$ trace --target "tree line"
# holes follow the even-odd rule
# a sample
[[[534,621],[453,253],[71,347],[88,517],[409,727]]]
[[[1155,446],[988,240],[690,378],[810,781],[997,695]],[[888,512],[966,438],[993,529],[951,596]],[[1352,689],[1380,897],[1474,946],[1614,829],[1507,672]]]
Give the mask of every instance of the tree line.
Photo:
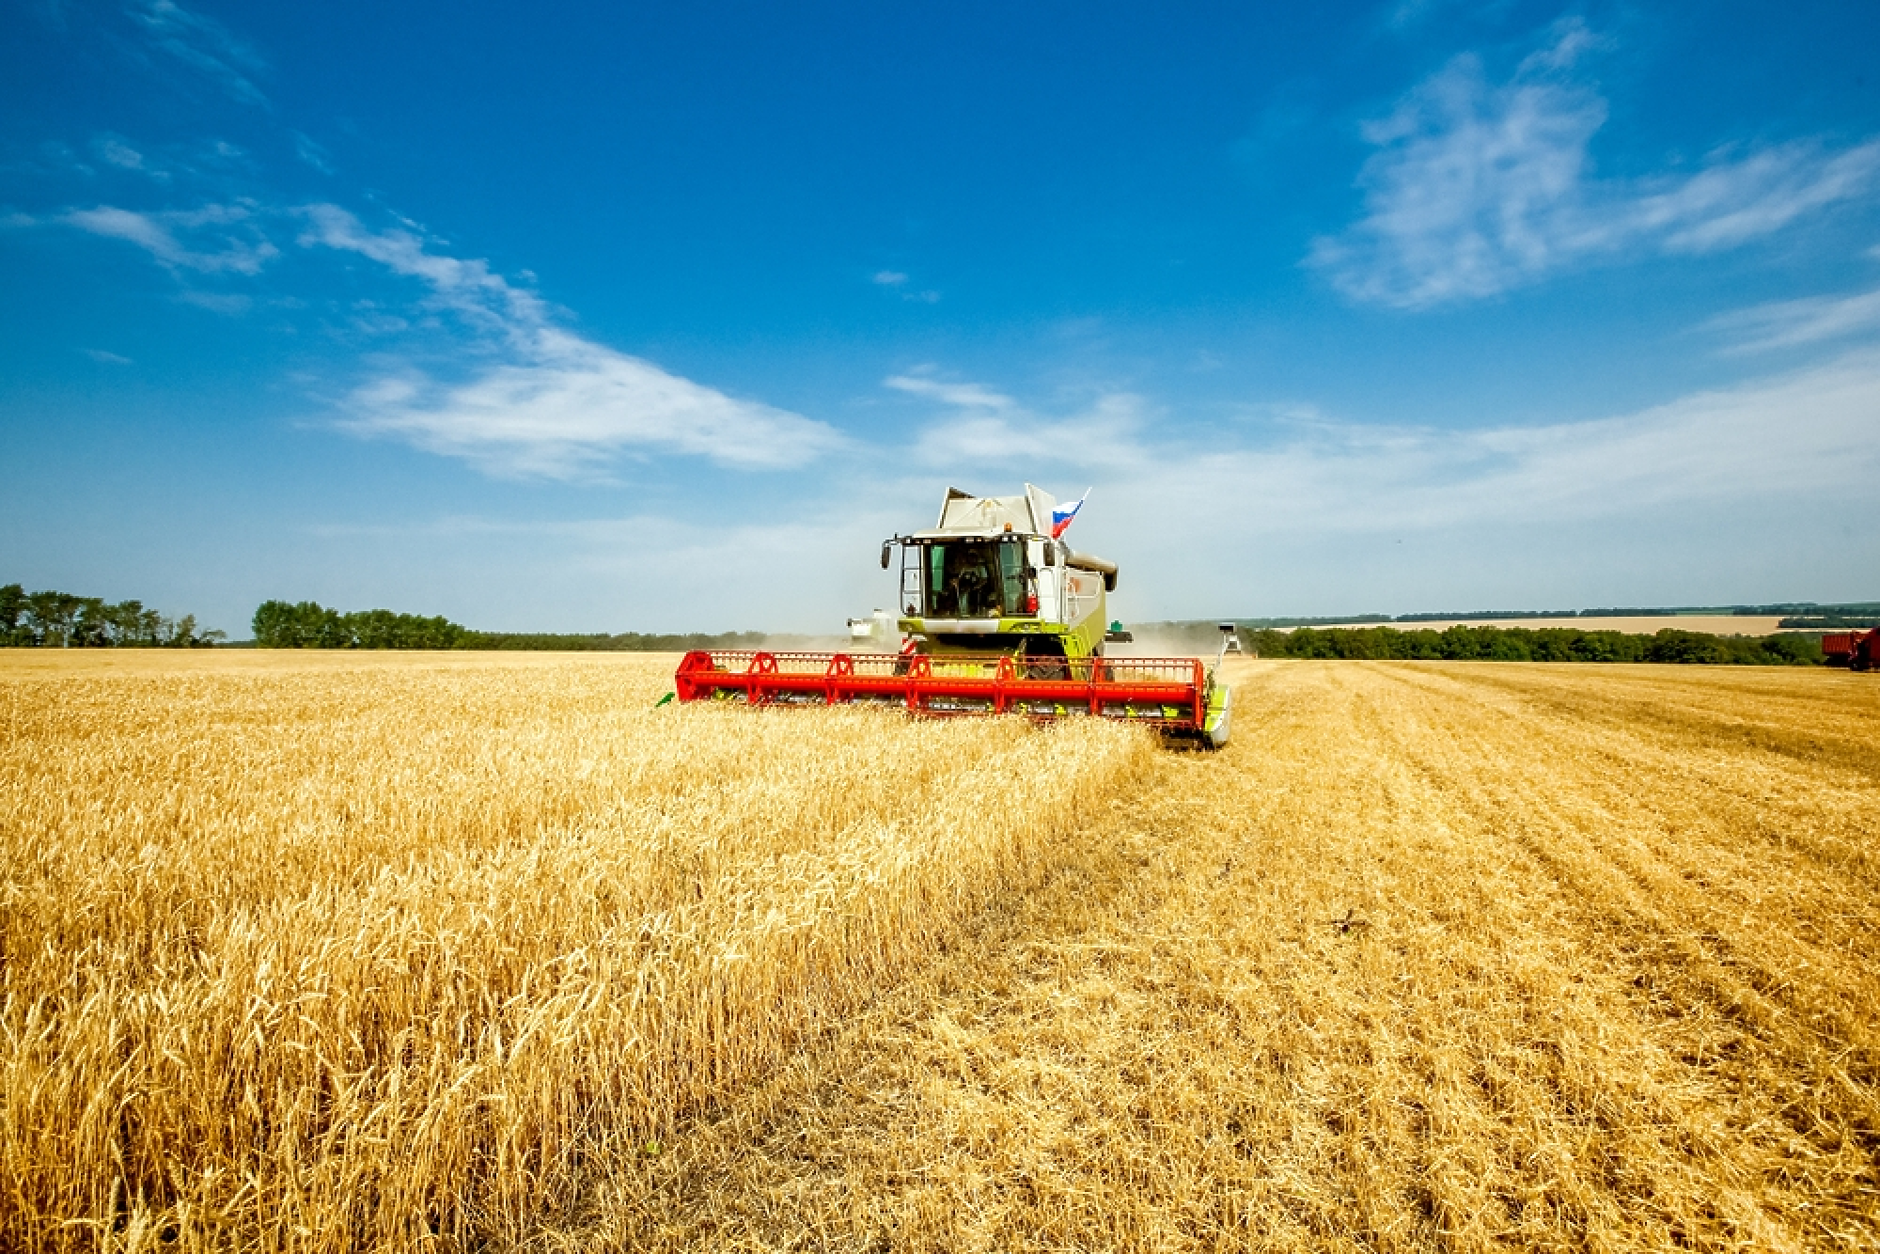
[[[1823,660],[1819,637],[1803,634],[1778,634],[1761,637],[1723,636],[1666,628],[1649,635],[1562,627],[1534,629],[1486,625],[1414,630],[1377,627],[1335,629],[1301,628],[1288,632],[1269,629],[1239,630],[1243,648],[1269,658],[1579,662],[1760,665],[1821,665]]]
[[[266,648],[381,649],[449,649],[465,647],[462,642],[470,633],[465,628],[440,616],[427,617],[381,609],[343,612],[309,601],[293,603],[270,599],[258,606],[251,623],[255,645]]]
[[[111,604],[100,598],[49,590],[27,593],[19,582],[0,587],[0,647],[198,647],[216,644],[225,638],[224,632],[199,630],[193,613],[173,619],[133,599]]]
[[[1495,610],[1420,612],[1397,615],[1365,614],[1328,617],[1275,617],[1238,620],[1240,626],[1258,629],[1459,621],[1472,622],[1536,619],[1673,617],[1689,614],[1739,616],[1782,616],[1781,627],[1821,627],[1870,626],[1880,622],[1880,602],[1838,603],[1793,602],[1764,605],[1741,605],[1714,607],[1629,607],[1621,606],[1552,610]]]
[[[677,652],[698,649],[755,648],[771,638],[757,632],[662,634],[636,633],[512,633],[475,631],[440,616],[428,617],[379,609],[343,612],[309,601],[290,603],[272,599],[258,607],[251,623],[256,646],[270,648]]]

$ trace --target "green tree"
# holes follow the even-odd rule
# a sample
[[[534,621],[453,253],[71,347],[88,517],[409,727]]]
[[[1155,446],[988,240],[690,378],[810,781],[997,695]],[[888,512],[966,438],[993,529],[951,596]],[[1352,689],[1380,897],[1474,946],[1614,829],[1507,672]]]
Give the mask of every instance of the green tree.
[[[0,587],[0,645],[19,645],[29,643],[26,630],[22,622],[27,610],[27,597],[21,584],[14,583]]]

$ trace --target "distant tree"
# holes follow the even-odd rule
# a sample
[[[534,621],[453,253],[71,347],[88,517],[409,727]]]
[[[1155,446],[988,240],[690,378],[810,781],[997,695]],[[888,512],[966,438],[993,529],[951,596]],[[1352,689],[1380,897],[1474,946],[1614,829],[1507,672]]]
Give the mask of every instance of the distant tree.
[[[348,647],[352,644],[349,634],[344,632],[338,613],[309,600],[293,604],[272,599],[259,606],[251,623],[255,642],[263,648],[325,648]]]
[[[256,644],[268,648],[457,649],[472,633],[440,616],[425,617],[379,609],[342,613],[310,601],[291,604],[271,599],[257,608],[251,623]]]
[[[29,643],[22,620],[27,610],[27,598],[22,585],[15,583],[0,587],[0,645],[11,646]]]
[[[44,647],[66,647],[74,642],[77,615],[85,599],[71,594],[48,590],[28,594],[26,616],[27,624],[33,635],[32,643]]]
[[[197,647],[219,643],[227,637],[220,631],[199,631],[193,614],[173,620],[133,599],[118,603],[51,590],[27,593],[20,584],[0,585],[0,647]]]

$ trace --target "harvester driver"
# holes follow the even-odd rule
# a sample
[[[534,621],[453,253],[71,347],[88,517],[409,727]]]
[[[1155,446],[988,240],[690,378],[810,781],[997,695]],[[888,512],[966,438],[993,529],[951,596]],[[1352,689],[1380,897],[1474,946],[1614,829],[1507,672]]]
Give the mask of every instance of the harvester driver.
[[[949,592],[954,603],[954,614],[960,618],[997,617],[1000,611],[995,594],[997,573],[990,568],[993,557],[993,546],[981,544],[953,544],[944,546],[945,577],[942,584]]]

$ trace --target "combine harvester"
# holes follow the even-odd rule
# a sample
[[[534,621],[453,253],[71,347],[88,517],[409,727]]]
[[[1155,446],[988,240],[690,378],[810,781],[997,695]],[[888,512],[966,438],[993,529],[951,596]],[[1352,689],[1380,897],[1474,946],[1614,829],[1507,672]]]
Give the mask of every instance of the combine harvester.
[[[1116,564],[1071,550],[1061,539],[1084,500],[1060,508],[1051,496],[1028,484],[1023,495],[986,498],[949,488],[935,529],[892,537],[881,546],[881,567],[889,570],[898,547],[902,615],[850,621],[854,638],[883,645],[900,636],[900,651],[812,652],[694,651],[684,657],[674,679],[680,701],[735,700],[754,705],[885,704],[922,716],[1017,714],[1039,721],[1095,716],[1150,726],[1165,734],[1220,748],[1229,741],[1231,692],[1218,678],[1221,658],[1238,647],[1232,624],[1223,624],[1221,648],[1211,665],[1197,658],[1105,658],[1104,643],[1131,639],[1116,623],[1107,626],[1106,594],[1116,588]]]

